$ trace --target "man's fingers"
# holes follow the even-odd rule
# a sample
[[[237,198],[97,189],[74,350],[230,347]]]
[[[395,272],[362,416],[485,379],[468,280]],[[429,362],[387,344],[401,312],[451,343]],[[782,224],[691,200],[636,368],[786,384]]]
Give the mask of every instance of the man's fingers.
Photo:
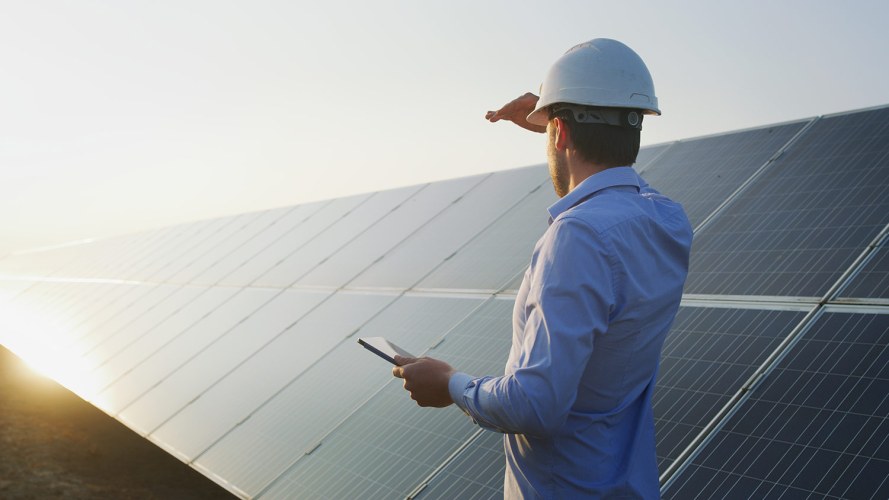
[[[393,358],[398,366],[398,367],[402,367],[402,366],[414,363],[417,361],[417,358],[408,357],[397,355]]]
[[[404,372],[402,367],[400,366],[394,366],[392,369],[392,373],[394,377],[399,378],[404,378]]]

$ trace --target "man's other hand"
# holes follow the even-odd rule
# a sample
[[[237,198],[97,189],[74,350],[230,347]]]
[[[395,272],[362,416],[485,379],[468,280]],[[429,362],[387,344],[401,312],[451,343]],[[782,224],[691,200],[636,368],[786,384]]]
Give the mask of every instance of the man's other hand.
[[[450,365],[442,361],[427,357],[421,358],[412,358],[396,356],[395,360],[398,366],[392,367],[393,376],[404,379],[404,388],[410,392],[411,399],[415,400],[420,407],[436,407],[441,408],[453,404],[448,388],[450,377],[455,371]]]
[[[526,117],[534,110],[539,98],[534,94],[529,92],[519,97],[508,103],[496,111],[488,111],[484,117],[491,122],[496,122],[500,120],[505,120],[510,121],[521,127],[534,132],[542,133],[546,132],[546,127],[535,125],[528,122]]]

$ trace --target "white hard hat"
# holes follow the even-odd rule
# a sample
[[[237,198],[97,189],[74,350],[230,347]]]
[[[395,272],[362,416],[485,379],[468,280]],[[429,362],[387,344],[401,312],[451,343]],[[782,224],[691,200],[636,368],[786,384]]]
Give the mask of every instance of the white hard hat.
[[[638,109],[644,114],[660,114],[651,76],[642,59],[630,48],[618,41],[600,38],[574,46],[553,64],[541,86],[540,97],[535,109],[527,118],[530,123],[545,126],[548,120],[547,107],[555,103],[577,104],[585,106],[627,108]]]

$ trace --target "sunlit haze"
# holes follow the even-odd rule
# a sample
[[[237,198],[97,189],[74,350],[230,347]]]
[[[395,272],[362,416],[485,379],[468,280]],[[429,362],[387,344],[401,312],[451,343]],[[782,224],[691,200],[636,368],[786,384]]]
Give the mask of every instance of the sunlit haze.
[[[0,255],[33,247],[130,232],[187,221],[540,163],[545,160],[543,136],[483,120],[484,112],[538,86],[550,64],[570,46],[595,37],[618,38],[640,53],[652,72],[664,116],[645,120],[643,145],[889,103],[889,69],[887,65],[889,2],[832,2],[502,2],[210,2],[5,2],[0,10],[0,204]]]

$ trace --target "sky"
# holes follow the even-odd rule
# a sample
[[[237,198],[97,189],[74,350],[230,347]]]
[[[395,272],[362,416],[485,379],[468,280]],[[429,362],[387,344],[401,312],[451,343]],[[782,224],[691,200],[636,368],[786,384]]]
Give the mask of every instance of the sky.
[[[663,116],[646,119],[641,141],[647,145],[889,103],[889,29],[889,2],[767,1],[731,2],[695,1],[649,2],[454,0],[447,2],[162,1],[144,2],[0,0],[0,256],[70,241],[129,233],[179,223],[530,165],[545,162],[545,136],[483,119],[484,113],[525,92],[536,91],[550,65],[572,45],[598,37],[619,39],[639,53],[652,73]]]

